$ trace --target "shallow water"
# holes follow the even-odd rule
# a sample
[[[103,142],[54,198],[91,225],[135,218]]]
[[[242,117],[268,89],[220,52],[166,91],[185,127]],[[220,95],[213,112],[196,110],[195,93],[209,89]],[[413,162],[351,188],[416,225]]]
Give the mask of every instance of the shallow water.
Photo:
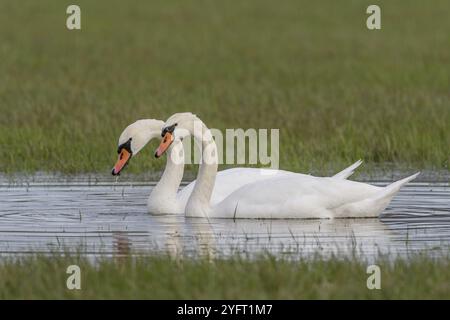
[[[420,252],[438,256],[450,253],[450,187],[448,183],[436,183],[418,182],[408,184],[394,199],[380,219],[291,220],[238,220],[186,218],[182,216],[151,216],[146,211],[146,201],[152,186],[144,183],[115,183],[107,182],[73,180],[69,183],[47,182],[34,182],[16,185],[0,183],[0,256],[8,256],[17,254],[79,251],[90,256],[102,256],[157,253],[163,252],[176,256],[227,256],[238,253],[250,256],[266,252],[285,257],[308,257],[319,253],[326,256],[333,254],[341,257],[355,255],[370,259],[377,257],[379,253],[395,256],[400,255],[405,256]],[[371,182],[377,185],[384,185],[388,182]]]

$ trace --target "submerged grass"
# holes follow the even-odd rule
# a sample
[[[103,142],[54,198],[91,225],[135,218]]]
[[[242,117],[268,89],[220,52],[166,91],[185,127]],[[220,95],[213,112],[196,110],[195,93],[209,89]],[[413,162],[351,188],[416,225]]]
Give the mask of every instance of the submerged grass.
[[[450,85],[449,43],[448,38],[450,1],[435,0],[432,5],[421,0],[377,1],[382,9],[382,31],[368,31],[365,25],[367,6],[374,1],[308,1],[288,0],[281,3],[269,0],[231,1],[158,0],[125,2],[117,0],[77,1],[82,11],[82,31],[68,31],[65,26],[67,1],[42,0],[0,1],[0,145],[3,151],[0,172],[60,171],[65,172],[107,172],[115,160],[116,141],[124,127],[138,118],[166,118],[173,113],[188,110],[198,114],[211,128],[280,128],[280,162],[282,168],[302,171],[338,169],[362,157],[370,164],[390,162],[407,167],[447,169],[449,161]],[[127,170],[133,172],[162,168],[164,161],[153,161],[152,153],[155,143],[142,155],[134,159]]]
[[[267,256],[251,260],[238,258],[209,260],[203,259],[176,261],[166,256],[136,257],[109,259],[101,259],[93,264],[85,258],[72,256],[60,257],[31,256],[10,260],[0,260],[0,299],[118,299],[293,299],[450,299],[450,258],[433,259],[423,256],[417,256],[404,260],[400,259],[389,262],[386,258],[376,262],[381,268],[381,290],[368,290],[366,284],[369,275],[365,272],[368,264],[356,259],[317,259],[294,262]],[[66,286],[67,277],[66,268],[74,263],[81,268],[81,290],[68,290]]]

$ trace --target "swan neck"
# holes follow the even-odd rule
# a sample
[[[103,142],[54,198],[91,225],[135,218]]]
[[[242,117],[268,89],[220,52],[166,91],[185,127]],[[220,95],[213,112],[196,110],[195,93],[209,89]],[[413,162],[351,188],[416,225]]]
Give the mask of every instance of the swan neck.
[[[167,154],[166,166],[160,179],[156,186],[153,189],[150,195],[150,199],[158,197],[163,197],[167,199],[171,199],[175,200],[180,185],[183,177],[184,169],[184,155],[183,144],[179,141],[175,141],[172,145]]]
[[[193,127],[194,131],[190,130],[190,131],[197,143],[201,148],[202,156],[199,170],[194,188],[186,207],[186,215],[191,216],[208,216],[210,208],[210,201],[214,186],[218,166],[217,147],[212,136],[210,131],[202,121],[196,120]]]

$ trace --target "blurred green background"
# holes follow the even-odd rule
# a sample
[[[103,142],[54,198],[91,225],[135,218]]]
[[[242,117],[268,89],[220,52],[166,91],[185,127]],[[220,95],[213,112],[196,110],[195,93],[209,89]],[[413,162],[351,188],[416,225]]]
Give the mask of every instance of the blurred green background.
[[[167,119],[174,112],[191,111],[198,114],[210,128],[280,128],[280,163],[282,168],[294,170],[322,170],[341,167],[361,158],[370,164],[413,168],[448,169],[450,138],[450,0],[359,1],[238,0],[112,1],[0,0],[0,144],[2,152],[0,172],[58,171],[63,172],[108,172],[116,159],[117,138],[127,124],[141,118]],[[156,141],[126,168],[131,172],[162,169],[166,162],[152,159]],[[366,9],[369,4],[379,4],[382,11],[382,30],[370,32],[366,27]],[[82,31],[69,31],[66,27],[66,7],[74,2],[81,7]]]

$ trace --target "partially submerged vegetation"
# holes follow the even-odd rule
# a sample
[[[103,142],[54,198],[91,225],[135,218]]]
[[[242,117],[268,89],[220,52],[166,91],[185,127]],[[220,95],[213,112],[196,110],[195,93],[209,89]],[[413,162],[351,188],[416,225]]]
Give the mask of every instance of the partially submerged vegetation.
[[[124,127],[138,118],[166,118],[174,112],[191,111],[200,115],[210,128],[280,128],[280,164],[282,168],[303,171],[338,170],[360,158],[364,159],[367,165],[393,163],[398,167],[448,169],[450,137],[450,89],[448,54],[450,47],[448,39],[450,1],[436,0],[432,5],[420,0],[378,1],[383,11],[382,31],[368,31],[365,25],[367,1],[346,1],[345,5],[332,0],[319,2],[291,0],[280,3],[273,1],[194,1],[190,0],[141,2],[130,5],[121,1],[76,1],[82,11],[82,31],[68,31],[65,26],[67,4],[49,0],[0,3],[0,144],[3,150],[0,172],[58,171],[68,173],[91,172],[108,172],[115,159],[117,138]],[[129,165],[128,172],[140,172],[162,168],[166,162],[152,159],[156,141]]]
[[[238,258],[209,260],[199,259],[174,260],[166,256],[107,258],[101,259],[93,263],[83,256],[32,256],[0,260],[0,299],[58,299],[62,298],[77,299],[214,299],[444,299],[450,298],[450,257],[435,260],[424,256],[414,256],[406,260],[398,259],[391,262],[381,258],[372,263],[368,263],[355,259],[318,259],[299,261],[291,261],[265,256],[252,260]],[[81,290],[68,290],[66,284],[68,276],[66,272],[68,265],[79,265],[81,272]],[[368,290],[367,285],[367,267],[371,264],[377,264],[381,271],[381,289]]]

